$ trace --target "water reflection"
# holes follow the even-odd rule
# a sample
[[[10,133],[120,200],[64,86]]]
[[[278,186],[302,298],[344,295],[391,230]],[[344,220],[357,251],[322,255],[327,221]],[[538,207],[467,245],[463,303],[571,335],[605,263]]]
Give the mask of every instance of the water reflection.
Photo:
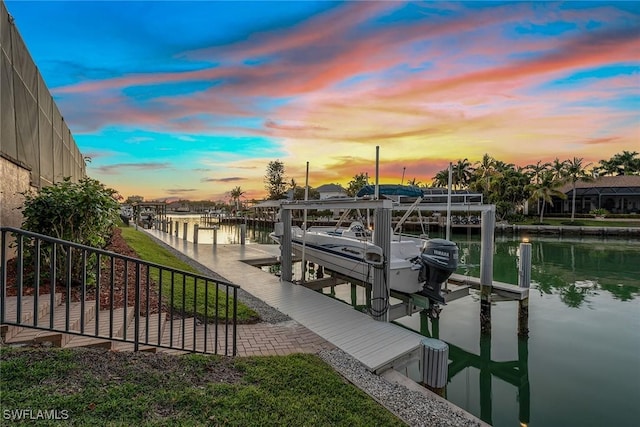
[[[492,378],[497,378],[517,388],[518,404],[518,418],[521,425],[528,425],[530,421],[530,390],[528,360],[529,356],[529,337],[517,337],[517,360],[509,361],[495,361],[491,359],[492,354],[491,350],[492,340],[491,336],[481,334],[479,338],[479,354],[473,353],[448,342],[449,350],[448,383],[468,369],[473,368],[479,371],[480,418],[485,422],[493,425],[492,396]],[[439,339],[439,319],[433,319],[428,316],[426,311],[421,311],[420,316],[420,333],[425,336]]]
[[[557,294],[567,306],[577,308],[591,303],[590,297],[600,292],[608,292],[615,298],[624,301],[629,301],[640,295],[640,278],[636,273],[640,260],[640,246],[636,242],[592,239],[567,239],[540,238],[531,240],[532,248],[532,287],[545,294]],[[501,237],[496,239],[494,250],[494,280],[516,284],[518,278],[517,263],[518,247],[521,239]],[[479,277],[480,242],[472,240],[457,240],[461,255],[461,266],[458,273]]]

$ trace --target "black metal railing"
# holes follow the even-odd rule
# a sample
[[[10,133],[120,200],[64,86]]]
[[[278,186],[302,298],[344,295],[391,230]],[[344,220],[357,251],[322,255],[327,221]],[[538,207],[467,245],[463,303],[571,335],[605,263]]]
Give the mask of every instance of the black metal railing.
[[[237,285],[111,252],[58,239],[11,227],[0,227],[0,324],[62,333],[69,341],[75,336],[97,338],[132,346],[135,352],[146,346],[193,352],[237,355]]]

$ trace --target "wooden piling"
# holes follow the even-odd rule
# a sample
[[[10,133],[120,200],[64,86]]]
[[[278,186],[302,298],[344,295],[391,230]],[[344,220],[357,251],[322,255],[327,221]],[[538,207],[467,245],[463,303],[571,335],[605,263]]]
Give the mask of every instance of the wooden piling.
[[[520,244],[519,249],[519,278],[518,283],[519,287],[528,289],[530,287],[531,275],[531,265],[532,249],[530,243],[525,242]],[[529,300],[528,296],[518,301],[518,336],[523,337],[527,337],[529,333],[528,324],[529,312],[528,307]]]
[[[491,334],[491,297],[493,277],[493,252],[494,240],[495,218],[495,210],[491,210],[482,212],[481,233],[481,249],[480,272],[480,316],[481,332],[484,336]]]

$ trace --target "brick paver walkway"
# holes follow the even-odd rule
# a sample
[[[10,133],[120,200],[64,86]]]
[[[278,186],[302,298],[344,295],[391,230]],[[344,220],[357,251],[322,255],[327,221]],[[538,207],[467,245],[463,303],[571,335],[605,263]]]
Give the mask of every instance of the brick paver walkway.
[[[305,327],[294,321],[288,321],[276,324],[262,323],[250,325],[238,325],[237,351],[239,356],[249,356],[256,355],[260,356],[273,355],[285,355],[295,353],[316,353],[323,349],[331,349],[336,347]]]

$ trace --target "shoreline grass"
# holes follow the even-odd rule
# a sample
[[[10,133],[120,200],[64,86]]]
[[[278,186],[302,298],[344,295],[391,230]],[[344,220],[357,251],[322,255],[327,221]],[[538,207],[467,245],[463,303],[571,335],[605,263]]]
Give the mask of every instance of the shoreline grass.
[[[625,220],[627,221],[612,219],[598,219],[577,218],[572,222],[570,218],[543,218],[543,224],[551,226],[571,226],[596,227],[640,227],[640,220]],[[527,220],[514,222],[517,225],[540,225],[539,218],[528,218]]]
[[[171,302],[171,277],[164,275],[161,281],[157,269],[151,269],[150,273],[151,277],[156,283],[160,283],[162,287],[162,293],[175,309],[186,314],[193,314],[202,319],[206,318],[212,320],[217,316],[222,319],[226,317],[226,293],[218,285],[218,304],[216,305],[216,286],[210,286],[208,292],[208,310],[205,310],[205,291],[204,286],[196,286],[197,292],[194,293],[194,280],[186,276],[183,287],[181,279],[178,280],[178,286],[174,286],[173,293],[173,298]],[[167,249],[157,243],[148,235],[131,227],[121,227],[122,236],[127,243],[138,255],[141,259],[158,264],[196,274],[201,274],[198,270],[175,256]],[[251,323],[259,320],[259,315],[253,310],[238,300],[237,305],[237,319],[239,323]],[[229,307],[233,307],[233,297],[229,294]]]
[[[58,410],[58,414],[66,414],[67,420],[38,420],[37,424],[45,426],[65,424],[88,426],[162,426],[209,425],[254,426],[278,425],[295,426],[400,426],[405,425],[390,412],[355,386],[348,382],[317,356],[308,354],[239,358],[204,355],[175,356],[163,354],[120,352],[92,349],[20,348],[0,347],[0,410],[11,415],[22,409],[29,409],[33,412]],[[35,422],[30,419],[14,421],[10,424],[26,425]]]

